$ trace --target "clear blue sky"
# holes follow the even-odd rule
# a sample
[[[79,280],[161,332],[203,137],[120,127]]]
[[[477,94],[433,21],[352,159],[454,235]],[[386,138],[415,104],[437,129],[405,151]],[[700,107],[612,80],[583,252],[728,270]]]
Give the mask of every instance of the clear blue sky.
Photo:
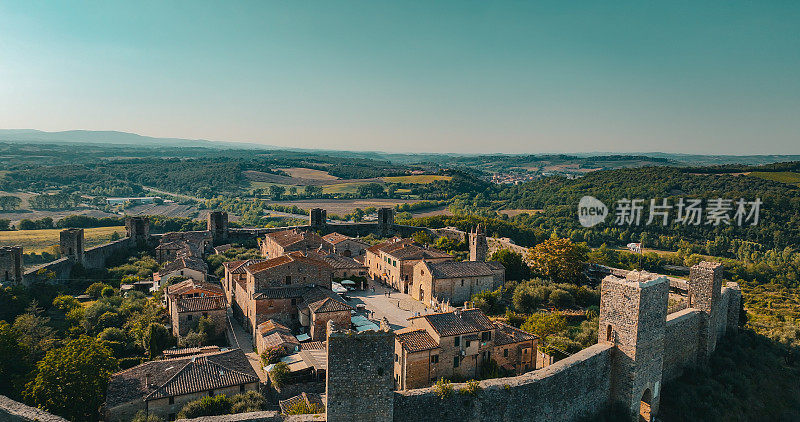
[[[0,128],[119,130],[155,136],[244,141],[296,147],[421,152],[532,152],[649,151],[746,154],[800,153],[800,1],[530,1],[526,2],[474,1],[252,1],[138,1],[44,2],[0,1]]]

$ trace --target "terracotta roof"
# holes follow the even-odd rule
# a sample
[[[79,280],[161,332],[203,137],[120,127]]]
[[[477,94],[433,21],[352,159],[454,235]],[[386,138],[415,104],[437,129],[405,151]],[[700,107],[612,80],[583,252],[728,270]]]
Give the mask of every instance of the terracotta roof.
[[[224,262],[223,265],[229,273],[236,274],[243,274],[248,266],[258,263],[266,261],[266,259],[262,258],[257,258],[253,259],[234,261]]]
[[[497,328],[495,336],[495,344],[497,346],[522,342],[539,338],[536,336],[517,328],[501,322],[494,322],[495,327]]]
[[[208,266],[202,259],[190,256],[182,256],[164,265],[164,268],[157,273],[161,276],[183,269],[192,269],[204,273],[208,273]]]
[[[176,302],[177,312],[192,312],[207,311],[225,309],[226,307],[226,301],[224,296],[205,296],[207,297],[179,298]]]
[[[410,327],[396,331],[396,338],[401,344],[404,349],[410,352],[416,352],[435,349],[439,347],[435,340],[423,329],[415,329]]]
[[[194,279],[188,279],[172,285],[167,286],[166,293],[169,296],[179,295],[189,290],[196,289],[204,290],[216,295],[223,295],[224,293],[218,285],[212,283],[193,280]]]
[[[324,261],[330,265],[335,269],[352,269],[365,268],[364,264],[359,262],[354,259],[349,257],[345,257],[334,253],[327,254],[319,254],[319,258]]]
[[[301,343],[292,334],[284,332],[273,332],[266,335],[262,335],[265,347],[270,348],[279,346],[282,347],[287,344],[294,345],[298,345]]]
[[[337,294],[332,291],[318,286],[307,291],[303,296],[304,300],[298,307],[299,309],[307,308],[315,313],[321,313],[353,310],[355,308],[345,303],[343,299]]]
[[[343,241],[351,239],[350,237],[341,234],[336,232],[334,232],[321,237],[325,240],[330,243],[334,245],[339,243]]]
[[[386,241],[372,246],[366,249],[368,251],[377,254],[382,251],[395,247],[404,243],[407,244],[413,241],[410,239],[403,239],[399,237],[394,237]]]
[[[126,403],[150,400],[165,397],[196,393],[238,385],[259,382],[259,378],[249,363],[245,354],[239,349],[196,356],[150,361],[113,375],[109,383],[106,401],[108,407],[112,407]]]
[[[200,347],[196,347],[173,349],[164,350],[162,355],[166,358],[176,358],[200,354],[220,352],[220,346],[202,346]]]
[[[492,269],[486,262],[466,261],[447,261],[443,262],[432,262],[426,263],[432,275],[436,278],[440,278],[444,279],[449,278],[474,277],[491,276],[495,275]]]
[[[292,262],[298,262],[313,266],[316,266],[324,270],[332,271],[333,267],[321,259],[315,257],[313,252],[308,255],[298,251],[296,251],[281,256],[250,265],[245,268],[247,272],[254,274],[257,273]]]
[[[398,260],[417,260],[426,259],[449,258],[455,258],[451,255],[441,251],[433,249],[425,248],[415,244],[408,244],[401,247],[385,251],[388,255]]]
[[[307,285],[301,285],[299,286],[275,287],[262,289],[254,292],[253,299],[257,300],[266,299],[276,299],[301,298],[312,287]]]
[[[410,318],[408,319],[424,318],[433,329],[442,337],[468,334],[483,331],[492,330],[494,327],[492,323],[480,309],[467,309],[467,310],[442,313],[429,314]]]
[[[266,334],[274,331],[278,331],[290,333],[292,331],[284,325],[279,323],[272,319],[268,319],[268,320],[259,324],[257,328],[259,333]]]
[[[328,243],[327,241],[315,233],[296,229],[288,229],[290,230],[285,230],[266,234],[266,238],[285,248],[285,247],[304,241],[310,242],[308,247],[315,248],[323,244]]]

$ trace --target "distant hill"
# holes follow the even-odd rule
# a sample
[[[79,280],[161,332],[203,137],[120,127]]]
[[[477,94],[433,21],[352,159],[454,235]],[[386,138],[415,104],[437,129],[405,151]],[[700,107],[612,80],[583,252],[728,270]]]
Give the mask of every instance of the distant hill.
[[[0,141],[22,142],[59,143],[78,143],[120,145],[129,145],[149,147],[185,147],[230,148],[248,148],[271,149],[276,147],[266,145],[234,142],[204,140],[200,139],[162,138],[144,136],[132,133],[116,131],[100,131],[78,130],[51,132],[29,129],[0,129]]]

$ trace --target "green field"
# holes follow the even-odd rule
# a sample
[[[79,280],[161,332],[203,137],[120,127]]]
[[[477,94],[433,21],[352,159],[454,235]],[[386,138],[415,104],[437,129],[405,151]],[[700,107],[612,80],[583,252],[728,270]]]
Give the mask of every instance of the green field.
[[[755,177],[787,184],[795,185],[800,187],[800,173],[794,172],[752,172],[748,175]]]
[[[0,245],[10,246],[17,245],[23,246],[23,253],[35,252],[39,253],[59,244],[58,243],[61,229],[46,229],[44,230],[30,230],[0,231]],[[111,239],[112,234],[116,232],[122,237],[126,235],[126,230],[124,226],[115,226],[111,227],[89,228],[84,230],[84,237],[86,248],[108,243]]]

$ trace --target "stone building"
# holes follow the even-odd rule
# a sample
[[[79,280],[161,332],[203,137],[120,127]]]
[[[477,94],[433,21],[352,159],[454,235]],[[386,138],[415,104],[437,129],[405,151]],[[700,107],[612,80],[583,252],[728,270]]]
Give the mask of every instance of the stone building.
[[[452,261],[430,262],[426,260],[421,260],[414,265],[411,286],[409,293],[413,298],[430,306],[440,303],[445,302],[459,306],[470,300],[472,295],[485,291],[491,291],[502,285],[505,281],[505,268],[498,262]]]
[[[153,275],[154,286],[157,288],[162,285],[169,283],[171,279],[178,277],[183,277],[202,282],[207,280],[208,266],[202,259],[193,257],[180,257],[164,265],[164,267]]]
[[[300,349],[300,343],[288,327],[273,320],[268,320],[258,325],[256,332],[256,340],[255,342],[258,354],[262,354],[266,350],[277,347],[281,349],[286,355],[298,352]]]
[[[325,339],[326,335],[326,328],[329,321],[333,321],[337,326],[344,327],[349,327],[351,323],[351,313],[355,308],[347,304],[340,296],[328,289],[318,287],[310,290],[303,295],[303,302],[298,306],[300,325],[305,328],[312,341],[321,341]]]
[[[430,385],[439,378],[454,379],[463,379],[478,378],[481,367],[493,360],[500,366],[511,373],[518,374],[534,369],[537,341],[535,336],[505,324],[493,323],[478,309],[467,309],[462,311],[432,314],[411,318],[412,326],[396,331],[394,363],[395,387],[401,390],[424,387]]]
[[[204,231],[191,231],[189,232],[172,232],[162,235],[159,245],[155,248],[156,260],[161,263],[172,261],[182,256],[188,256],[202,258],[212,245],[212,238],[210,232]]]
[[[318,287],[330,291],[334,270],[329,264],[311,254],[307,255],[300,252],[294,252],[244,267],[246,274],[246,284],[242,291],[236,290],[236,301],[241,306],[246,327],[249,332],[254,333],[255,327],[268,319],[273,319],[291,327],[299,325],[298,306],[311,288]]]
[[[245,268],[249,265],[265,261],[267,259],[251,259],[247,260],[231,261],[222,263],[224,270],[224,277],[222,281],[223,288],[227,300],[236,314],[238,306],[238,312],[241,313],[243,308],[238,304],[236,296],[237,290],[237,283],[240,287],[239,292],[244,292],[246,289],[247,274]]]
[[[366,277],[368,274],[368,269],[365,264],[347,256],[343,256],[335,253],[327,253],[323,252],[318,254],[320,259],[329,264],[334,269],[333,276],[337,279],[344,279],[354,277]]]
[[[266,258],[276,258],[291,252],[306,252],[320,250],[333,251],[333,245],[315,233],[309,231],[297,229],[290,229],[281,231],[269,233],[261,240],[260,248],[262,256]]]
[[[225,351],[167,359],[150,361],[112,375],[108,386],[106,403],[103,409],[104,420],[112,422],[129,422],[140,409],[165,420],[175,420],[177,414],[187,403],[204,397],[224,394],[230,396],[249,391],[257,391],[260,380],[241,349]]]
[[[369,244],[360,240],[335,232],[323,236],[323,239],[332,245],[334,253],[346,257],[354,257],[363,255],[370,246]]]
[[[2,246],[0,249],[0,283],[21,283],[23,278],[23,248],[20,246]]]
[[[215,334],[221,334],[227,327],[227,306],[223,291],[216,285],[209,283],[192,280],[186,280],[182,282],[168,287],[166,291],[165,298],[167,305],[167,310],[171,317],[173,335],[180,337],[184,336],[196,326],[201,317],[208,318],[213,324],[215,328]]]
[[[411,284],[414,265],[423,260],[430,262],[438,262],[454,260],[454,257],[446,253],[433,249],[426,248],[410,239],[403,239],[395,237],[384,242],[366,249],[365,260],[371,278],[379,280],[397,290],[404,293],[409,293],[409,288]]]

